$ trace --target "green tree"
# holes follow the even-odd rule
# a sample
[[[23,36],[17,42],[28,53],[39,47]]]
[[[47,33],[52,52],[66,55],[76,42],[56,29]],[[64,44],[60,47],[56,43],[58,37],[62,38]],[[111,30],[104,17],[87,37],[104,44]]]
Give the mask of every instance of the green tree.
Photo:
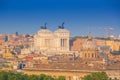
[[[55,80],[66,80],[64,76],[60,76]]]
[[[41,80],[45,80],[46,76],[45,74],[41,74],[39,78]]]
[[[27,38],[31,36],[28,34],[25,35],[26,39]]]
[[[41,74],[39,78],[39,80],[56,80],[52,77],[44,74]]]
[[[13,51],[9,52],[13,55],[17,54]]]
[[[22,49],[25,47],[23,45],[19,45],[19,48]]]
[[[35,75],[29,75],[16,72],[17,73],[11,72],[7,72],[1,71],[0,74],[0,80],[65,80],[65,77],[63,76],[59,76],[58,78],[54,78],[50,76],[43,74],[39,75],[41,76]]]
[[[28,79],[29,80],[39,80],[39,76],[35,75],[30,75]]]
[[[43,79],[46,80],[53,80],[55,79],[50,76],[47,76]]]
[[[10,52],[14,57],[15,58],[16,53],[13,51]]]
[[[109,79],[107,74],[105,73],[107,72],[94,72],[90,74],[85,76],[84,77],[82,80],[108,80]]]
[[[1,72],[0,73],[0,80],[8,80],[8,73],[3,71]]]

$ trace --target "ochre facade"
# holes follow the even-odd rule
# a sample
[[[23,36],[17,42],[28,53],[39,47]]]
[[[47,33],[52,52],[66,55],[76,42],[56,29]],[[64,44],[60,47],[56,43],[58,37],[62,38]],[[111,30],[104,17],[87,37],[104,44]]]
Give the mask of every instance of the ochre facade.
[[[109,46],[110,47],[112,51],[119,51],[120,49],[120,41],[108,40],[104,40],[94,39],[94,42],[99,46]],[[86,38],[77,38],[73,43],[72,47],[71,45],[71,50],[74,51],[78,51],[82,48],[82,44],[86,42],[85,41],[88,39]]]

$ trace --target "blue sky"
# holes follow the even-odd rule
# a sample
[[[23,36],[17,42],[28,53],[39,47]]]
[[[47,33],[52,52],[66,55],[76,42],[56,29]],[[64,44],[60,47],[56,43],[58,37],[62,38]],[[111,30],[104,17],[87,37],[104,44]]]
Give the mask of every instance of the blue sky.
[[[44,25],[45,22],[47,22],[47,28],[53,31],[55,31],[58,27],[58,26],[62,24],[62,22],[65,22],[65,28],[69,30],[71,34],[71,36],[79,36],[86,35],[90,32],[95,36],[105,36],[105,29],[103,28],[109,27],[113,28],[113,30],[109,30],[109,34],[112,34],[118,36],[120,33],[120,1],[118,0],[0,0],[0,33],[4,33],[5,34],[10,33],[14,33],[17,31],[22,34],[23,33],[28,33],[33,34],[37,32],[40,28],[40,26]]]

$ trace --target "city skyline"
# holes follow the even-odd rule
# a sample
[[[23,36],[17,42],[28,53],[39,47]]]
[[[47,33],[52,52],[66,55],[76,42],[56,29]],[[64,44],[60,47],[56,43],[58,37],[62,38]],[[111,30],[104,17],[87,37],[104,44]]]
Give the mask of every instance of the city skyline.
[[[90,31],[93,35],[94,36],[106,36],[106,28],[111,28],[109,31],[109,35],[112,34],[116,36],[118,36],[120,33],[119,26],[120,28],[120,22],[119,24],[120,18],[120,1],[118,0],[75,0],[57,0],[59,1],[54,0],[48,1],[50,0],[41,1],[43,0],[34,0],[36,1],[30,0],[10,0],[12,1],[6,0],[1,0],[0,3],[0,29],[0,34],[15,33],[16,31],[22,34],[22,33],[29,34],[35,34],[40,28],[40,26],[43,26],[46,21],[47,23],[47,28],[53,31],[54,31],[63,23],[61,22],[65,22],[65,28],[69,30],[71,34],[71,36],[86,36]]]

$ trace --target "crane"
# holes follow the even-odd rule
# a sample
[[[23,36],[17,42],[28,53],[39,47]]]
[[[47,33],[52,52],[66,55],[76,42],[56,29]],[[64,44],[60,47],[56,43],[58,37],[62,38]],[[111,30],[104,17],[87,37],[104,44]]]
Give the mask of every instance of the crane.
[[[114,28],[110,27],[105,27],[104,29],[106,33],[106,37],[109,37],[109,31],[114,30]]]

